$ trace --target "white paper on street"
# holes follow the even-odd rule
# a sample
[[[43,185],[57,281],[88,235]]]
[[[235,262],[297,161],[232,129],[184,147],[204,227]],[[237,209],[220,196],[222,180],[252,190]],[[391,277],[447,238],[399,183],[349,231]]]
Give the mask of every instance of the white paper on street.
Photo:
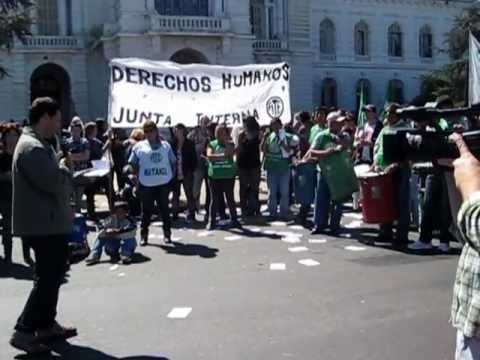
[[[270,264],[270,270],[277,271],[287,270],[286,269],[286,264],[284,263],[274,263]]]
[[[312,259],[302,259],[304,260],[300,260],[299,263],[305,266],[309,267],[313,266],[317,266],[321,264],[317,261]]]
[[[177,308],[173,308],[167,316],[168,318],[175,319],[183,319],[187,318],[190,313],[192,312],[192,308],[190,307],[175,307]]]
[[[328,242],[327,239],[309,239],[308,242],[312,244],[324,244]]]
[[[293,253],[304,252],[308,251],[309,249],[306,247],[300,246],[298,247],[292,247],[288,248],[289,251]]]
[[[233,236],[229,236],[225,237],[225,240],[228,241],[237,241],[242,239],[242,236],[238,235],[231,235]]]
[[[346,245],[345,250],[356,252],[365,251],[366,249],[365,247],[357,246],[347,246]]]

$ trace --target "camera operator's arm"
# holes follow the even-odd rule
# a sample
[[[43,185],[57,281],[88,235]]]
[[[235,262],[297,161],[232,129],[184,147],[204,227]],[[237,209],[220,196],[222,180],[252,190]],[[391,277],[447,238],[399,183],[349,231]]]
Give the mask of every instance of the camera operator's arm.
[[[459,150],[461,156],[454,163],[454,174],[456,185],[462,196],[463,202],[458,215],[458,225],[464,239],[474,248],[478,251],[480,250],[480,162],[472,155],[464,141],[460,135],[455,134],[451,136],[455,142]]]

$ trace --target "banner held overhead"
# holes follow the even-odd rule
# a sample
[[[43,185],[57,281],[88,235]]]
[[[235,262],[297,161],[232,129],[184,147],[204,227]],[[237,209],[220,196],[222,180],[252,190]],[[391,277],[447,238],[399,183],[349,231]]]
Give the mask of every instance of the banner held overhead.
[[[254,115],[262,126],[270,123],[270,119],[278,117],[285,123],[291,120],[290,96],[289,91],[290,67],[287,63],[252,65],[232,67],[197,64],[191,65],[181,65],[171,62],[159,62],[133,58],[111,60],[110,67],[109,122],[111,127],[124,128],[140,127],[146,120],[153,120],[160,128],[182,123],[189,127],[196,126],[201,118],[206,116],[216,123],[221,123],[231,126],[240,124],[245,116]]]

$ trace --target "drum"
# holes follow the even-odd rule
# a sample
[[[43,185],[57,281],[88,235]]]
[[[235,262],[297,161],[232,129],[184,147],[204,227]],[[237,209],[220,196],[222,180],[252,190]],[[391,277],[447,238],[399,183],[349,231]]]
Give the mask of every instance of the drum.
[[[309,205],[313,203],[315,198],[315,192],[317,180],[317,169],[315,163],[301,163],[296,166],[295,171],[295,197],[297,202],[302,205]]]
[[[395,199],[395,194],[392,175],[382,173],[365,173],[359,177],[362,194],[362,209],[364,221],[365,223],[376,224],[389,223],[398,219],[398,211]]]

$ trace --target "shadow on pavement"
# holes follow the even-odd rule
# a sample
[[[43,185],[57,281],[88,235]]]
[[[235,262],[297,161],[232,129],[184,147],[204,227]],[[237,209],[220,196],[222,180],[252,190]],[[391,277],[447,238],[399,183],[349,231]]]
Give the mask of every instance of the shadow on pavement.
[[[234,228],[224,230],[227,231],[232,234],[235,235],[243,236],[249,238],[266,238],[272,240],[278,240],[282,238],[282,236],[277,234],[265,234],[264,232],[260,231],[258,232],[249,230],[249,229],[243,227],[241,228]]]
[[[216,257],[219,250],[215,248],[211,248],[207,246],[198,244],[185,244],[174,241],[172,245],[163,245],[149,244],[149,246],[158,247],[164,250],[168,254],[186,256],[198,256],[202,258],[206,258],[207,259]]]
[[[22,360],[45,360],[49,359],[75,360],[169,360],[168,358],[159,356],[132,356],[120,358],[106,354],[98,350],[84,346],[73,345],[67,342],[53,344],[52,347],[54,354],[38,356],[20,355],[15,356],[15,359]]]
[[[359,228],[357,229],[345,229],[342,233],[347,233],[351,235],[351,239],[358,241],[364,245],[399,252],[406,254],[414,255],[419,256],[437,256],[441,255],[446,256],[456,256],[461,254],[461,248],[451,248],[449,252],[445,253],[440,251],[435,247],[429,250],[418,250],[404,249],[400,250],[392,247],[391,243],[384,240],[380,240],[378,237],[378,230],[373,229],[369,228]],[[412,241],[409,241],[409,245],[413,243]]]
[[[152,259],[140,253],[137,253],[136,251],[132,257],[132,264],[140,264],[148,262],[152,261],[150,260]]]
[[[7,264],[0,260],[0,278],[10,278],[20,280],[33,280],[33,272],[31,267],[21,264],[11,263],[13,264]]]

